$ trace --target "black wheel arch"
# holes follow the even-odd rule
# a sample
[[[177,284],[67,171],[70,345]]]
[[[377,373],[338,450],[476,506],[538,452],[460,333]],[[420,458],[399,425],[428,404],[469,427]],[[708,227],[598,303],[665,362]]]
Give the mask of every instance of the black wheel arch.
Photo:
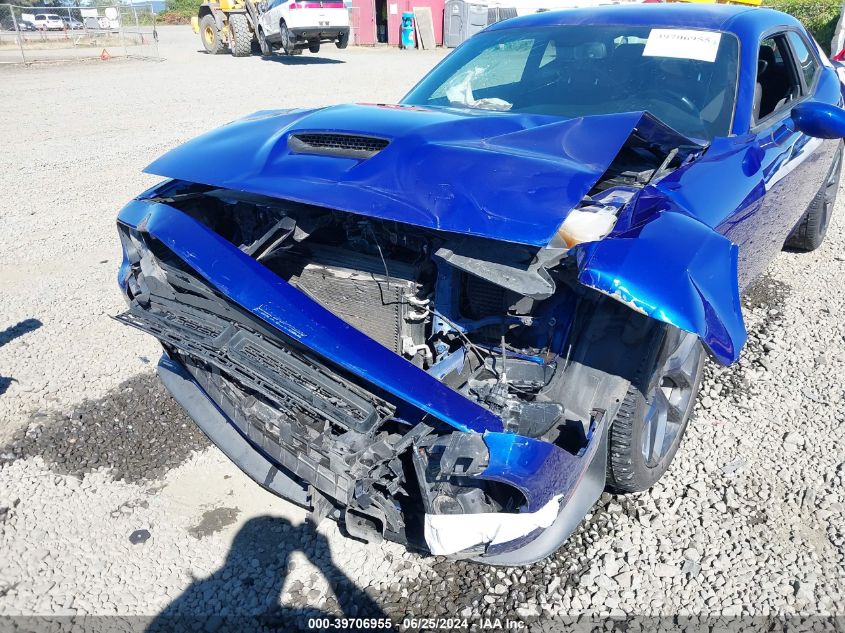
[[[568,352],[564,370],[553,382],[554,390],[547,395],[551,400],[563,403],[569,412],[586,425],[594,407],[605,409],[608,421],[612,420],[630,386],[638,380],[643,356],[648,352],[656,334],[664,324],[648,317],[613,299],[592,290],[585,290],[576,312],[574,325],[569,337]]]
[[[559,388],[552,399],[565,405],[568,419],[579,419],[584,425],[584,437],[588,430],[587,424],[596,409],[604,410],[609,429],[609,448],[614,448],[614,426],[627,422],[629,427],[634,413],[631,409],[635,401],[647,400],[659,377],[651,368],[662,367],[671,350],[663,344],[671,335],[684,336],[683,332],[672,326],[635,311],[619,301],[590,290],[581,299],[572,333],[569,338],[571,344],[569,358],[562,376],[556,381]],[[609,455],[607,484],[611,490],[629,491],[613,478],[613,456]],[[618,436],[631,435],[629,428],[620,428],[616,430]],[[665,463],[669,463],[674,455],[674,448]],[[704,346],[696,342],[703,356]]]
[[[225,28],[226,20],[226,15],[220,8],[218,3],[203,3],[198,10],[198,20],[202,20],[206,16],[213,16],[216,24],[219,31],[221,31]]]

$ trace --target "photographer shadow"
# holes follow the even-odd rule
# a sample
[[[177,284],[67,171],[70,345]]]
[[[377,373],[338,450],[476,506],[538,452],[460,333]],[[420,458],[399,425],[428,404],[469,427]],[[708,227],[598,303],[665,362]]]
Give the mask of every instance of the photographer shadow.
[[[182,631],[278,630],[282,631],[315,630],[308,622],[316,618],[386,618],[380,606],[341,571],[334,563],[326,537],[318,532],[309,520],[296,527],[284,518],[261,516],[249,520],[238,530],[223,566],[205,578],[197,579],[154,618],[146,629],[147,633]],[[315,590],[295,580],[288,589],[291,598],[286,605],[281,604],[281,595],[291,562],[290,557],[294,551],[301,551],[320,572],[328,584],[325,610],[311,606],[319,600]]]

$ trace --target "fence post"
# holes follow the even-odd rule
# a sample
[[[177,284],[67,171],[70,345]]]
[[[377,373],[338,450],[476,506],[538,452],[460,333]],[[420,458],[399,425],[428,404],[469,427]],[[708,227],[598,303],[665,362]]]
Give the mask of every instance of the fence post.
[[[144,50],[140,45],[143,40],[143,35],[142,35],[138,17],[136,5],[135,5],[133,0],[132,7],[133,14],[135,23],[135,35],[133,36],[139,40],[135,43],[139,45],[139,50],[143,56]]]
[[[24,52],[23,41],[23,37],[19,29],[14,11],[14,7],[11,5],[6,5],[9,9],[12,16],[12,20],[16,35],[16,37],[21,55],[22,63],[26,64],[26,58]]]
[[[152,36],[154,43],[155,51],[155,55],[156,59],[161,60],[158,43],[158,35],[156,27],[157,25],[157,13],[153,10],[153,6],[151,3],[149,6],[152,23]]]
[[[127,41],[126,34],[126,30],[124,26],[124,14],[123,10],[119,7],[114,7],[117,12],[118,17],[119,31],[120,38],[123,45],[124,51],[124,57],[128,57]]]

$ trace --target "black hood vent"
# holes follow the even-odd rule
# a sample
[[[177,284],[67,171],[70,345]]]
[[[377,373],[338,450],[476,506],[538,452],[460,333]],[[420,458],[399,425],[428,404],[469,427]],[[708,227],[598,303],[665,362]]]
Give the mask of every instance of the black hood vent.
[[[302,154],[310,154],[365,159],[371,157],[386,147],[390,142],[386,139],[377,137],[342,133],[307,132],[309,133],[297,133],[290,136],[288,140],[288,145],[291,151]]]

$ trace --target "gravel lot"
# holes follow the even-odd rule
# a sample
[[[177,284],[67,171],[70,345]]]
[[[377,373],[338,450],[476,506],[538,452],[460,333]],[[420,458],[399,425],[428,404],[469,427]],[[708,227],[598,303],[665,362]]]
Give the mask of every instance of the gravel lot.
[[[320,613],[463,616],[477,623],[484,615],[533,619],[579,615],[845,615],[845,286],[845,211],[839,208],[824,247],[812,255],[783,253],[745,300],[750,340],[739,364],[729,369],[709,368],[697,413],[670,473],[650,492],[624,497],[605,496],[567,546],[549,560],[525,569],[495,569],[416,555],[392,544],[366,545],[343,538],[330,521],[313,530],[303,511],[259,489],[212,447],[167,395],[152,372],[159,353],[153,340],[109,319],[124,308],[114,280],[119,254],[113,218],[124,201],[157,181],[140,170],[163,151],[234,117],[265,108],[398,99],[443,53],[326,49],[326,55],[270,60],[206,56],[189,28],[161,28],[163,62],[111,61],[0,70],[0,93],[7,121],[0,166],[0,448],[0,614],[262,615],[264,625],[291,628],[292,617]]]

